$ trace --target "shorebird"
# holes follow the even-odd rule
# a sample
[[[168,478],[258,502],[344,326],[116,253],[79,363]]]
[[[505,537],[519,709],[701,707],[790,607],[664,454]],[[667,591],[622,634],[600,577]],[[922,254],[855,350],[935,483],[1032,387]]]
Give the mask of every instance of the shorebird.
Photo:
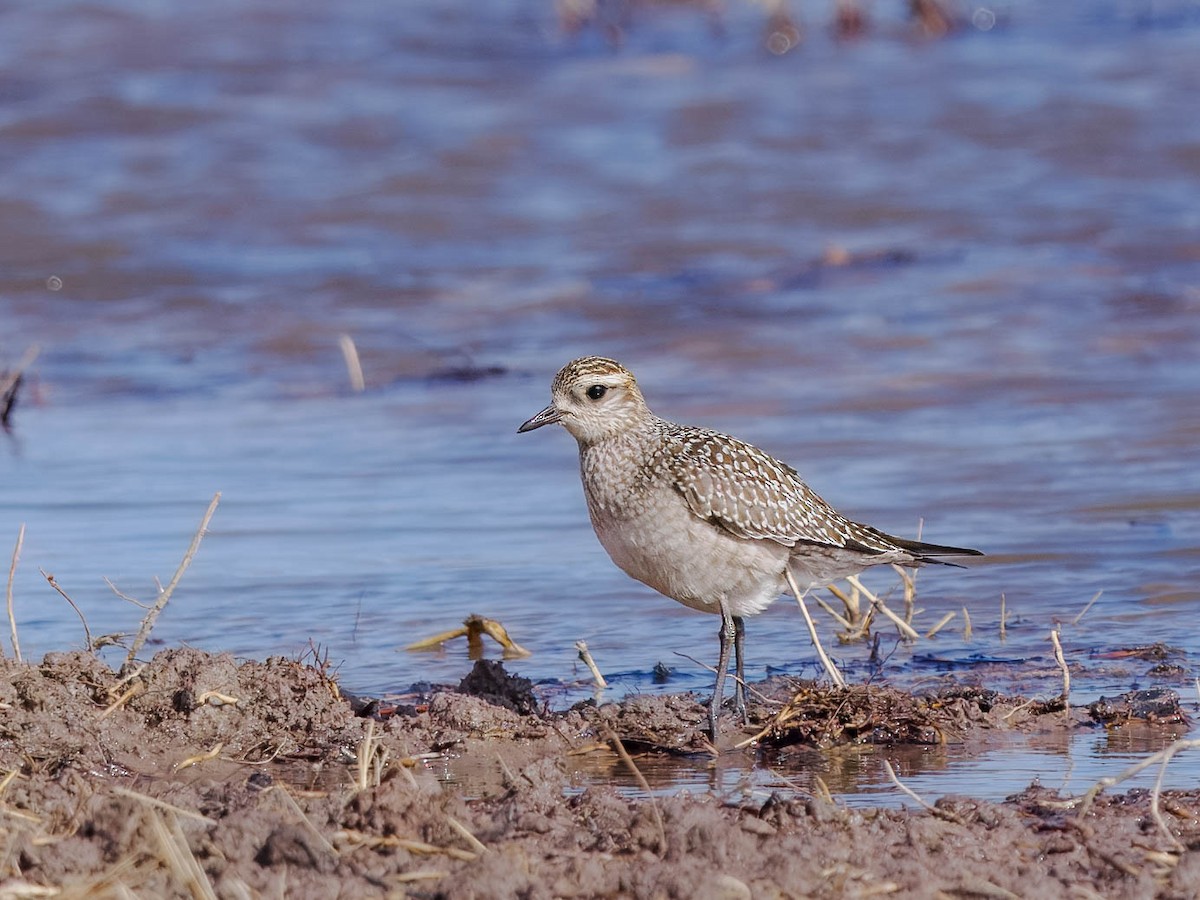
[[[930,563],[954,565],[939,558],[982,555],[977,550],[932,544],[893,536],[842,516],[806,485],[796,470],[746,442],[715,431],[683,425],[660,418],[650,410],[632,373],[613,359],[591,356],[571,361],[557,373],[551,388],[552,403],[518,427],[519,434],[558,422],[578,441],[583,488],[593,529],[614,563],[628,575],[691,609],[721,615],[719,659],[713,696],[709,705],[709,730],[714,743],[731,645],[736,657],[735,711],[744,722],[744,617],[759,613],[790,588],[802,606],[805,592],[884,563],[915,567]]]

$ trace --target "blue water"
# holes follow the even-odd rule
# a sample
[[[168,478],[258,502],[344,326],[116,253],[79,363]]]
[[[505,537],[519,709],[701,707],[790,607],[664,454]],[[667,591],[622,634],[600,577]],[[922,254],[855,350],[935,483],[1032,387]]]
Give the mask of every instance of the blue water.
[[[1109,663],[1101,652],[1161,640],[1184,651],[1177,689],[1190,692],[1200,640],[1192,627],[1200,586],[1200,119],[1199,14],[1194,4],[997,5],[997,25],[930,42],[910,35],[900,5],[879,4],[875,28],[859,41],[837,42],[810,9],[805,44],[780,58],[762,49],[764,18],[755,4],[730,5],[721,32],[689,7],[639,8],[619,49],[591,30],[565,37],[549,2],[287,5],[261,0],[184,5],[116,1],[16,5],[0,15],[0,368],[41,347],[0,450],[0,559],[27,527],[13,595],[24,655],[83,645],[80,622],[37,571],[51,572],[82,609],[94,634],[135,631],[141,615],[103,582],[146,602],[171,578],[213,494],[223,493],[209,533],[154,632],[155,645],[189,644],[251,657],[324,649],[352,691],[396,691],[417,680],[456,681],[470,668],[464,643],[417,655],[399,648],[478,613],[499,619],[533,656],[512,665],[563,703],[583,694],[573,642],[583,638],[620,691],[707,689],[710,676],[679,653],[712,661],[716,622],[655,595],[614,569],[590,532],[567,434],[514,430],[547,402],[549,379],[572,356],[601,352],[626,362],[661,415],[737,433],[792,463],[840,510],[889,531],[982,548],[990,555],[967,570],[927,570],[918,577],[918,630],[959,613],[934,640],[891,647],[885,674],[904,684],[947,671],[973,680],[978,656],[1012,660],[987,682],[1051,696],[1057,690],[1047,633],[1060,621],[1078,702],[1152,683],[1148,663]],[[794,603],[781,602],[748,625],[749,675],[819,673]],[[866,678],[869,647],[837,644],[825,618],[825,643],[852,679]],[[357,342],[368,390],[352,393],[337,344],[342,333]],[[650,673],[660,660],[677,673],[660,687]],[[866,580],[885,593],[898,583],[885,571]],[[1098,590],[1105,592],[1077,626],[1069,623]],[[999,640],[1001,595],[1010,618]]]

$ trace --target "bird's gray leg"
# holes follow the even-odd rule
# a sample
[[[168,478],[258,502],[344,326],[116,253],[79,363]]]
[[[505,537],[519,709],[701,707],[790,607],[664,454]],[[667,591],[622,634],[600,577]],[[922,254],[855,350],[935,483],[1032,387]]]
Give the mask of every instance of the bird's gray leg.
[[[736,681],[735,696],[735,713],[740,719],[741,724],[745,724],[747,720],[747,712],[744,691],[744,637],[745,631],[744,618],[740,616],[733,616],[732,620],[734,627],[734,640]]]
[[[719,632],[720,648],[714,691],[709,710],[709,728],[711,739],[716,743],[718,730],[717,724],[731,649],[731,643],[736,643],[735,637],[737,632],[736,623],[737,619],[730,614],[726,604],[721,602],[721,611],[722,624]]]

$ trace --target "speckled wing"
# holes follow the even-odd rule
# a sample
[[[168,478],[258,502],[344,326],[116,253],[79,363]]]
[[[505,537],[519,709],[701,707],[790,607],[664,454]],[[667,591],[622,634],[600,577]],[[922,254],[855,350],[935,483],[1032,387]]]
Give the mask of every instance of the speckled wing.
[[[882,534],[844,518],[812,491],[795,470],[751,445],[720,433],[691,429],[670,435],[662,450],[667,458],[661,461],[694,514],[741,538],[770,540],[791,547],[803,543],[848,548],[868,553],[881,553],[898,550]]]

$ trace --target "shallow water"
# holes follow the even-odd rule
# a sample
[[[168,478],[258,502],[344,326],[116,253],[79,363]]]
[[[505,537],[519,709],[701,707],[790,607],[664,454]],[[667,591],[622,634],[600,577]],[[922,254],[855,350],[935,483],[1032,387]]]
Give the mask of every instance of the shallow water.
[[[590,31],[564,38],[548,4],[530,0],[398,10],[363,0],[330,7],[230,1],[189,6],[116,1],[17,5],[0,16],[0,366],[41,347],[0,454],[0,539],[27,533],[14,588],[24,654],[82,644],[80,622],[37,571],[53,573],[99,634],[134,630],[142,612],[114,596],[102,579],[145,601],[173,573],[213,493],[223,496],[210,530],[153,637],[258,657],[321,645],[354,691],[390,691],[416,680],[457,681],[469,667],[464,643],[417,655],[397,648],[479,613],[499,619],[534,656],[513,665],[562,703],[586,694],[573,643],[584,638],[617,691],[707,689],[712,656],[717,622],[658,597],[614,570],[591,534],[566,433],[515,434],[516,425],[545,404],[553,371],[573,356],[597,351],[626,361],[660,414],[738,434],[792,462],[838,509],[889,531],[982,548],[989,556],[967,570],[926,569],[918,580],[919,629],[958,613],[936,638],[905,647],[884,630],[885,675],[906,684],[946,673],[1050,695],[1058,690],[1047,632],[1061,621],[1077,702],[1154,683],[1146,663],[1111,663],[1105,651],[1161,640],[1184,651],[1175,687],[1189,693],[1200,643],[1193,622],[1200,591],[1200,119],[1195,116],[1200,11],[1194,3],[1090,4],[1085,12],[1014,1],[998,8],[998,26],[931,42],[909,37],[895,5],[864,40],[837,43],[810,9],[806,44],[781,58],[761,49],[762,16],[752,3],[730,7],[721,30],[689,8],[639,9],[619,51]],[[780,602],[748,626],[749,675],[819,672],[793,603]],[[343,332],[357,341],[369,389],[352,394],[337,345]],[[828,623],[825,639],[852,679],[869,673],[867,645],[836,645]],[[965,765],[983,782],[1017,758],[1000,752]],[[886,593],[898,582],[886,571],[866,580]],[[661,686],[651,672],[660,660],[674,672]]]
[[[1057,791],[1063,797],[1083,795],[1102,779],[1117,776],[1147,756],[1168,746],[1178,733],[1158,726],[1136,729],[1132,740],[1124,741],[1125,731],[1082,731],[1072,735],[1036,736],[996,734],[993,748],[983,753],[960,745],[885,747],[855,745],[827,751],[805,750],[751,763],[744,755],[726,754],[708,763],[668,756],[642,756],[635,761],[641,774],[654,794],[715,792],[729,801],[762,801],[771,794],[821,796],[825,789],[849,806],[916,806],[916,801],[902,793],[883,767],[886,760],[902,784],[927,803],[949,794],[1001,802],[1033,785]],[[575,779],[581,787],[597,782],[611,783],[632,797],[646,794],[639,781],[611,754],[600,754],[601,759],[576,761]],[[455,762],[427,764],[436,772],[443,765],[445,782],[464,790],[476,790],[485,779],[485,774]],[[1165,790],[1195,787],[1195,763],[1182,754],[1168,764],[1161,784]],[[1120,782],[1113,790],[1153,789],[1162,766],[1153,765]]]

